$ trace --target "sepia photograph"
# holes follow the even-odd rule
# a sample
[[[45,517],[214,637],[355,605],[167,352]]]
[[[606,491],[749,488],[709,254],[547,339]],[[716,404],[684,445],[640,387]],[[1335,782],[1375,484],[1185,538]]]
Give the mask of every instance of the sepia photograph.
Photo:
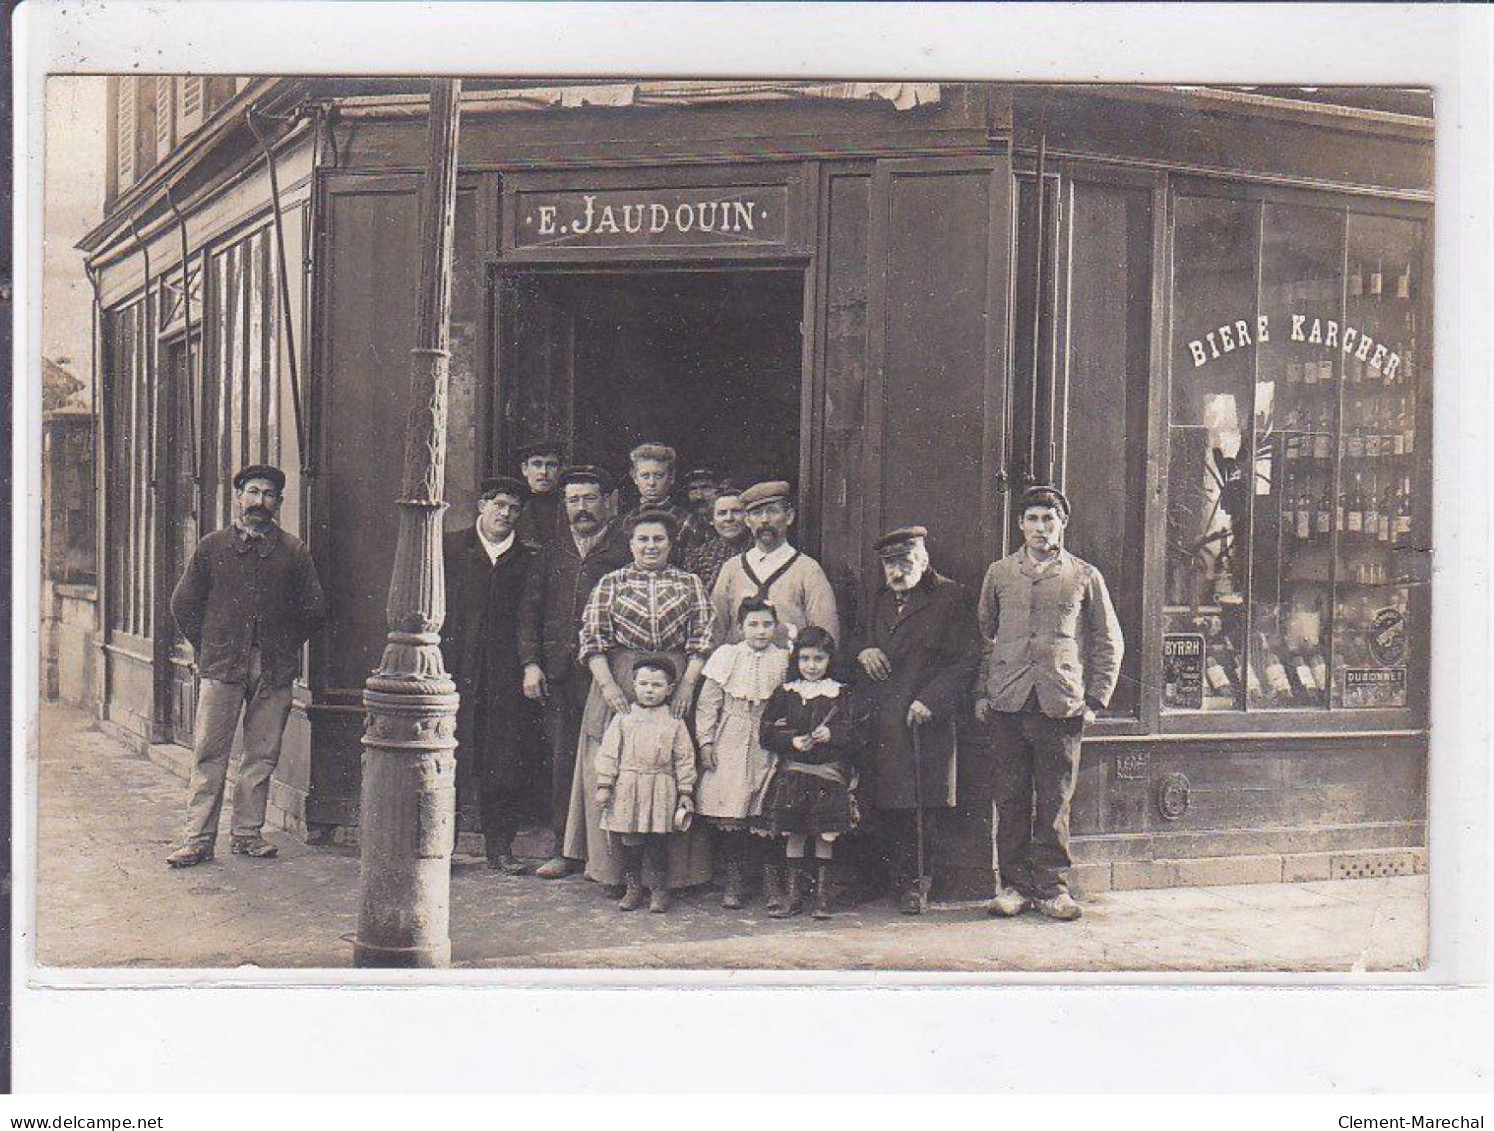
[[[41,975],[85,969],[752,971],[992,974],[1382,974],[1425,971],[1429,957],[1428,820],[1434,528],[1434,91],[1422,86],[1018,82],[897,78],[152,73],[142,69],[46,79],[39,731],[35,757],[35,962]]]

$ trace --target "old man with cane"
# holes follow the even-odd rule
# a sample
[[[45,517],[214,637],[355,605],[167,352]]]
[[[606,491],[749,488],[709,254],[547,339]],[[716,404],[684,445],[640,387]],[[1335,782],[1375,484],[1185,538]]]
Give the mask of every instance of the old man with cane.
[[[902,914],[920,914],[926,907],[929,882],[925,871],[926,837],[931,835],[936,812],[955,805],[956,718],[979,661],[980,651],[972,605],[963,586],[933,570],[926,545],[927,529],[909,525],[890,531],[875,543],[884,581],[872,602],[857,656],[860,672],[857,693],[867,720],[867,782],[865,798],[883,828],[894,894]]]

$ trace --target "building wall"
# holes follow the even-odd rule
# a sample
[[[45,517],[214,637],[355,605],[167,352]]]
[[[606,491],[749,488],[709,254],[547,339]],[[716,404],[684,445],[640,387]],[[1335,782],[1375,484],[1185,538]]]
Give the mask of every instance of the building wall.
[[[1056,100],[1072,112],[1050,130],[1044,220],[1038,230],[1031,125],[1018,97],[1015,155],[989,99],[955,87],[944,105],[902,115],[831,106],[495,115],[465,122],[457,239],[448,525],[469,522],[472,485],[500,454],[502,427],[491,414],[501,373],[488,326],[489,267],[525,259],[499,225],[512,193],[541,175],[581,187],[622,175],[645,187],[686,183],[706,172],[730,182],[733,162],[779,163],[803,179],[806,280],[806,446],[802,532],[829,569],[853,621],[877,573],[866,546],[885,525],[921,519],[933,528],[936,563],[973,587],[985,563],[1012,542],[1001,473],[1063,477],[1076,495],[1073,547],[1128,583],[1113,586],[1131,637],[1126,686],[1088,744],[1075,815],[1076,852],[1091,886],[1128,885],[1147,861],[1211,857],[1268,858],[1260,874],[1318,869],[1330,855],[1423,846],[1427,736],[1419,709],[1346,721],[1372,734],[1334,733],[1334,723],[1236,717],[1199,723],[1162,717],[1153,683],[1161,669],[1160,601],[1164,579],[1172,177],[1201,175],[1249,191],[1295,193],[1327,167],[1371,179],[1372,164],[1342,165],[1339,133],[1320,139],[1306,125],[1241,118],[1262,136],[1295,143],[1290,161],[1262,144],[1203,152],[1159,110]],[[308,241],[316,286],[307,309],[293,270],[298,330],[310,320],[304,367],[317,476],[304,481],[293,458],[286,525],[306,532],[333,596],[334,622],[314,643],[273,796],[284,823],[320,840],[357,825],[363,683],[383,644],[382,608],[393,549],[394,501],[413,318],[422,122],[364,119],[333,126],[338,166],[323,173]],[[989,819],[980,736],[970,727],[960,782],[967,800],[940,833],[941,888],[948,894],[976,894],[989,881]],[[1383,142],[1385,193],[1412,196],[1427,185],[1429,145],[1395,136]],[[263,205],[263,178],[248,176],[191,223],[220,237]],[[282,164],[282,183],[299,186],[310,162],[309,146]],[[129,293],[131,267],[122,264],[105,283],[114,301]],[[139,680],[121,664],[116,681],[122,703]],[[1335,196],[1374,203],[1367,181]],[[288,390],[281,398],[282,436],[291,436]],[[294,245],[305,213],[291,212],[287,234]],[[1032,291],[1037,256],[1043,257],[1042,288]],[[1314,188],[1336,194],[1326,173]]]

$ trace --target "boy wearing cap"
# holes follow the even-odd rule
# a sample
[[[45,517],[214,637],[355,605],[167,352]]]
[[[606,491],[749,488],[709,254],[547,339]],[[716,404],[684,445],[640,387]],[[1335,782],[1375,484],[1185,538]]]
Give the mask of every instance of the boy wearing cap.
[[[526,870],[511,851],[533,786],[536,749],[519,724],[525,707],[518,644],[518,611],[523,588],[538,549],[519,538],[517,527],[527,493],[526,484],[507,476],[487,479],[481,485],[476,524],[447,534],[442,542],[448,607],[441,644],[443,658],[460,695],[457,723],[457,789],[459,805],[465,796],[477,791],[488,866],[514,876]]]
[[[517,528],[520,541],[543,545],[562,535],[565,529],[565,518],[558,479],[566,456],[563,447],[555,441],[544,439],[521,446],[518,451],[519,469],[528,489],[528,496]]]
[[[925,885],[917,867],[920,808],[925,842],[932,840],[934,816],[956,804],[956,719],[978,665],[980,646],[971,604],[964,586],[937,573],[931,566],[924,526],[907,526],[890,531],[875,542],[884,581],[871,603],[856,654],[859,669],[855,700],[868,715],[867,777],[861,793],[879,814],[894,893],[903,914],[919,914],[924,909]]]
[[[715,644],[740,642],[743,638],[736,613],[742,601],[749,597],[765,599],[776,608],[778,622],[775,643],[786,648],[800,629],[812,625],[822,627],[839,643],[840,625],[835,594],[823,569],[817,561],[788,543],[787,534],[796,517],[791,488],[786,480],[757,483],[742,492],[741,500],[753,545],[723,564],[710,592],[715,615]]]
[[[978,622],[987,647],[976,689],[976,717],[988,725],[995,784],[993,808],[996,896],[989,908],[992,915],[1015,916],[1030,907],[1055,920],[1076,920],[1082,912],[1067,890],[1070,809],[1077,778],[1084,728],[1108,703],[1118,679],[1124,647],[1121,630],[1100,571],[1063,549],[1063,536],[1070,515],[1068,499],[1054,486],[1033,486],[1023,492],[1020,516],[1024,547],[988,567],[978,602]]]
[[[234,475],[237,516],[233,524],[200,540],[170,600],[174,620],[193,647],[200,677],[194,743],[184,842],[166,858],[172,867],[189,867],[213,858],[232,742],[242,714],[244,739],[233,804],[231,851],[253,858],[272,859],[278,850],[262,837],[271,776],[277,764],[291,701],[291,683],[300,669],[302,645],[325,621],[325,601],[309,550],[299,539],[276,525],[286,480],[282,470],[268,465],[250,465]]]

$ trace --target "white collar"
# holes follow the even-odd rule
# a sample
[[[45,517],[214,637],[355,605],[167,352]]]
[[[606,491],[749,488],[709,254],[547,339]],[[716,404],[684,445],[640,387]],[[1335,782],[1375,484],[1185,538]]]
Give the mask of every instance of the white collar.
[[[829,698],[838,698],[843,685],[833,679],[827,677],[816,681],[810,681],[802,679],[792,681],[785,684],[786,689],[795,692],[803,699],[807,701],[822,697]]]
[[[790,560],[796,551],[791,543],[786,540],[776,550],[766,554],[755,545],[746,552],[747,561],[760,580]]]
[[[496,563],[497,559],[509,550],[515,541],[516,530],[512,530],[501,542],[494,543],[484,534],[479,523],[475,528],[480,542],[487,553],[491,563]]]

